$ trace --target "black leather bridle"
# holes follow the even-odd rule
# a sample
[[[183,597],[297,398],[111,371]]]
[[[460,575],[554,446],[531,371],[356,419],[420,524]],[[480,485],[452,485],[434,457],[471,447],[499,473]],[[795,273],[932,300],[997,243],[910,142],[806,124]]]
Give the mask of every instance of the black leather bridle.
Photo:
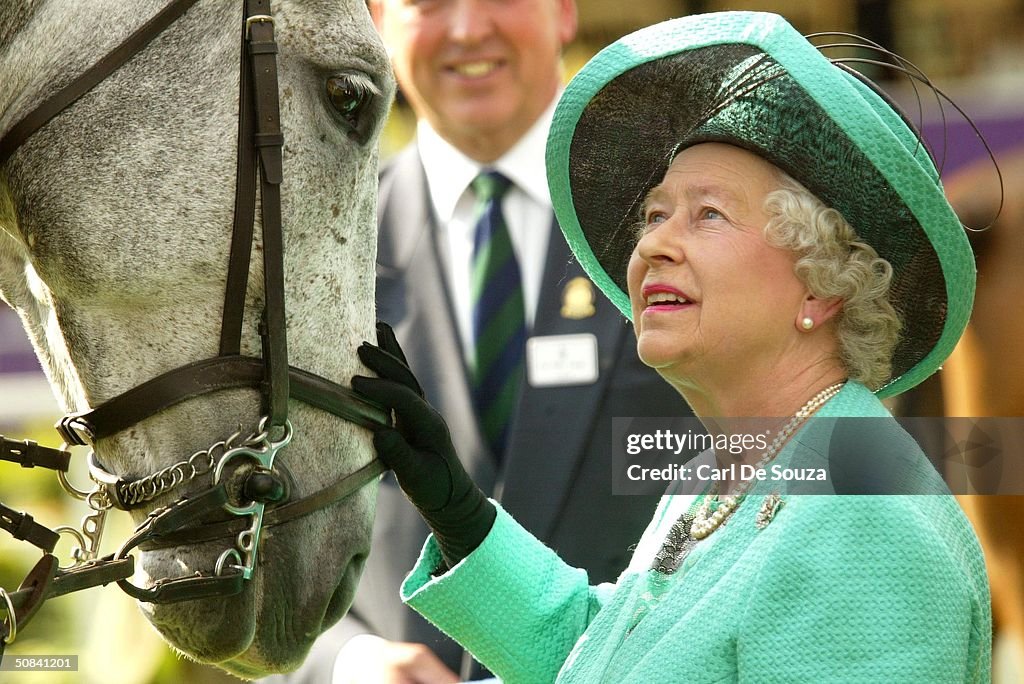
[[[389,414],[335,382],[288,365],[287,353],[280,195],[283,141],[280,125],[274,22],[269,0],[244,0],[241,58],[237,168],[234,219],[218,356],[171,370],[89,410],[64,416],[56,426],[66,445],[61,449],[49,449],[28,441],[0,439],[0,458],[28,467],[41,466],[65,473],[69,464],[68,446],[90,446],[176,404],[217,390],[258,388],[263,399],[263,418],[256,435],[236,445],[231,438],[220,444],[213,487],[153,511],[114,557],[88,560],[68,571],[58,568],[52,553],[59,534],[34,522],[31,517],[0,505],[0,527],[44,550],[44,556],[16,593],[0,592],[9,616],[0,623],[0,650],[46,598],[116,580],[128,594],[142,601],[161,603],[238,594],[253,573],[260,529],[293,520],[343,499],[379,476],[386,468],[378,459],[312,495],[287,502],[272,470],[274,454],[291,440],[287,401],[293,398],[366,428],[389,424]],[[20,120],[0,142],[0,164],[4,164],[29,137],[134,56],[197,1],[175,0],[86,72]],[[159,581],[145,589],[126,582],[134,566],[128,552],[137,547],[156,549],[215,540],[231,536],[239,544],[222,554],[213,573]],[[257,167],[259,171],[265,301],[260,327],[262,358],[243,356],[240,349],[255,217]],[[141,504],[124,496],[133,483],[109,473],[91,456],[91,470],[96,486],[91,492],[79,492],[99,514],[112,507],[128,510]],[[227,463],[249,466],[241,494],[227,492]],[[228,511],[229,519],[203,524],[198,521],[216,511]]]

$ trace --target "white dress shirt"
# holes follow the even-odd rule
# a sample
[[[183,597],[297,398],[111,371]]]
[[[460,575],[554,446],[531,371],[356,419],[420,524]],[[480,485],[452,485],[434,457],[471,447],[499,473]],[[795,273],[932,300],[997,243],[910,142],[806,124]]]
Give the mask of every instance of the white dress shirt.
[[[502,200],[502,209],[521,272],[527,330],[532,329],[537,307],[553,217],[546,176],[545,151],[547,137],[557,97],[528,132],[504,155],[494,163],[485,166],[471,159],[445,141],[422,118],[417,125],[417,144],[426,174],[431,202],[441,233],[441,245],[447,247],[446,279],[452,294],[459,333],[468,361],[472,366],[475,348],[472,332],[472,303],[470,299],[470,275],[475,230],[474,213],[475,198],[470,183],[484,170],[496,170],[511,180],[512,184]]]

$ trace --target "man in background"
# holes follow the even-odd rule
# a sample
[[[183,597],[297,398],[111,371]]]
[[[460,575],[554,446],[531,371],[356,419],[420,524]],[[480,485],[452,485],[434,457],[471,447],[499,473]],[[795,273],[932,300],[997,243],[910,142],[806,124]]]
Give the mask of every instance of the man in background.
[[[402,91],[417,116],[417,138],[382,171],[379,204],[378,317],[392,325],[429,400],[448,421],[459,456],[479,486],[570,564],[587,569],[592,583],[615,580],[654,510],[654,498],[612,495],[612,417],[679,415],[681,398],[636,358],[634,336],[612,304],[600,296],[570,254],[552,213],[543,163],[547,132],[562,81],[561,50],[576,35],[576,0],[369,0],[372,15],[388,49]],[[381,485],[372,551],[351,612],[318,641],[305,665],[288,682],[447,684],[483,675],[461,648],[399,602],[399,587],[429,532],[390,476]]]

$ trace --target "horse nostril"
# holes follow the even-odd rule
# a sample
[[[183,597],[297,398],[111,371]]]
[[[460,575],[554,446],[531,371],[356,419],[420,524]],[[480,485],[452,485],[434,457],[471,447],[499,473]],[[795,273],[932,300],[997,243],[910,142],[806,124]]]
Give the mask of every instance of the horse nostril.
[[[249,474],[243,486],[243,496],[248,500],[260,503],[271,504],[281,501],[285,496],[286,488],[284,482],[274,473],[262,470],[256,470]]]

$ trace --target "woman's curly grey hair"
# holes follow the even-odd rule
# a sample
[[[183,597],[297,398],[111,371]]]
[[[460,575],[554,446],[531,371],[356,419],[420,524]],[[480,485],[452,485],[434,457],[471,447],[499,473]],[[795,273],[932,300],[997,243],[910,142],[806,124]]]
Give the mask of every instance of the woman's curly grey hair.
[[[791,250],[798,255],[794,272],[816,298],[842,298],[843,304],[836,318],[836,329],[841,358],[850,378],[876,390],[890,379],[892,355],[903,324],[888,297],[893,268],[869,245],[860,241],[854,230],[838,211],[827,206],[803,186],[780,170],[781,188],[769,194],[764,207],[770,218],[765,228],[766,239],[774,246]]]

